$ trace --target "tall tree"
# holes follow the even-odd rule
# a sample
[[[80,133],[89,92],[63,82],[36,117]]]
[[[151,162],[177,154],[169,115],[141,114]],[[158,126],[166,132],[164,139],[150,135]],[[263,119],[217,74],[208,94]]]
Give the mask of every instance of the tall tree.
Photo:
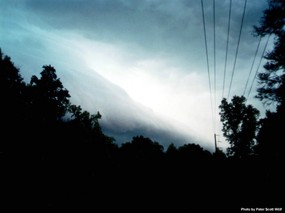
[[[285,0],[270,0],[268,9],[265,10],[260,22],[260,26],[255,26],[255,33],[259,36],[274,35],[274,46],[273,50],[269,52],[265,55],[265,59],[267,59],[267,62],[264,66],[265,69],[259,75],[259,82],[258,95],[257,97],[263,101],[271,103],[274,102],[278,104],[284,103],[285,97],[285,78],[284,74],[285,68]]]
[[[2,108],[1,113],[3,113],[2,117],[1,115],[3,121],[3,116],[10,116],[9,120],[14,119],[15,115],[18,116],[20,111],[21,111],[20,108],[23,107],[24,102],[23,97],[23,93],[25,89],[25,84],[23,81],[23,79],[20,74],[19,70],[14,64],[8,56],[4,55],[0,48],[0,89],[1,103],[2,101],[1,108]]]
[[[1,125],[0,130],[1,134],[0,143],[0,155],[6,152],[9,148],[13,147],[11,140],[14,143],[19,140],[19,131],[21,128],[25,110],[25,99],[23,94],[25,90],[26,86],[22,78],[18,69],[7,55],[4,55],[0,48],[0,95],[1,99],[0,110],[0,123]]]
[[[285,1],[281,0],[270,0],[268,9],[265,10],[259,26],[255,26],[255,33],[260,36],[270,35],[274,35],[274,45],[272,50],[265,55],[265,59],[267,59],[264,69],[259,75],[259,85],[257,97],[263,101],[269,103],[276,103],[276,111],[268,112],[267,111],[266,118],[262,119],[261,126],[259,133],[258,140],[257,153],[261,156],[268,158],[280,158],[284,149],[284,135],[283,131],[285,124]]]
[[[258,125],[258,121],[259,111],[252,106],[245,104],[246,99],[242,96],[234,96],[229,104],[226,99],[223,99],[221,104],[219,107],[221,110],[220,114],[221,116],[221,121],[223,125],[222,132],[228,142],[229,142],[230,146],[227,151],[228,156],[233,156],[239,158],[243,158],[248,156],[252,154],[254,142]]]
[[[62,83],[56,74],[56,70],[52,66],[48,65],[49,66],[43,66],[43,70],[41,73],[41,78],[35,77],[37,76],[32,76],[29,86],[30,90],[31,100],[33,112],[37,118],[39,118],[43,121],[56,121],[62,118],[66,113],[70,104],[69,99],[70,96],[68,91],[63,87]]]

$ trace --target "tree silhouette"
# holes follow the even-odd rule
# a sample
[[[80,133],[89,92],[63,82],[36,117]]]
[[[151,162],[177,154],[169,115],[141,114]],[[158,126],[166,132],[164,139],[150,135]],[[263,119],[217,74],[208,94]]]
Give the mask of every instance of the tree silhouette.
[[[255,34],[261,36],[270,35],[274,35],[274,46],[271,52],[268,52],[265,56],[267,62],[264,66],[264,70],[259,75],[259,85],[257,97],[267,103],[275,103],[277,107],[275,112],[267,111],[266,116],[261,122],[261,128],[259,132],[257,149],[256,150],[259,155],[266,158],[267,160],[276,158],[280,160],[283,155],[281,150],[284,150],[284,137],[283,128],[285,124],[285,52],[285,1],[277,0],[270,0],[268,9],[265,10],[259,26],[255,26]]]
[[[1,84],[0,84],[2,95],[9,93],[7,94],[11,93],[11,96],[19,96],[21,93],[21,86],[24,84],[23,79],[20,74],[18,67],[17,69],[9,56],[3,54],[1,48],[0,50],[0,70],[1,70],[0,74],[0,78]]]
[[[74,118],[74,121],[80,123],[86,127],[87,129],[96,131],[101,133],[102,132],[101,128],[99,124],[99,120],[102,117],[100,113],[98,111],[95,115],[91,115],[89,112],[85,111],[82,112],[82,110],[81,106],[71,105],[68,110],[71,114],[71,117]]]
[[[21,76],[18,68],[16,68],[14,64],[8,56],[4,55],[0,48],[0,95],[1,99],[0,110],[1,135],[0,150],[0,155],[13,152],[13,148],[17,148],[16,143],[19,144],[21,139],[19,137],[22,133],[21,129],[24,124],[26,104],[24,94],[26,90],[26,86]]]
[[[122,144],[120,151],[126,160],[130,160],[132,162],[142,163],[141,162],[151,165],[151,163],[155,163],[156,162],[151,162],[157,160],[162,157],[163,153],[163,146],[161,145],[157,142],[155,142],[148,138],[146,138],[142,136],[135,136],[137,137],[133,137],[132,141]]]
[[[284,120],[285,115],[283,110],[282,115],[281,112],[277,113],[273,113],[268,111],[266,114],[266,118],[262,119],[261,122],[261,126],[257,139],[258,142],[256,148],[256,152],[259,156],[268,160],[280,160],[284,158],[284,135],[283,131],[285,123]]]
[[[234,96],[229,104],[224,98],[219,108],[221,109],[220,116],[221,114],[221,121],[223,125],[222,132],[228,142],[229,142],[230,146],[227,151],[228,156],[233,156],[239,158],[243,158],[248,156],[252,154],[252,148],[254,144],[255,135],[256,135],[258,121],[259,111],[252,106],[245,104],[246,99],[242,96],[243,97]]]
[[[28,84],[30,95],[30,101],[33,113],[36,117],[41,119],[43,121],[57,121],[61,119],[67,112],[69,104],[70,104],[69,99],[70,96],[68,91],[63,87],[62,83],[58,77],[57,79],[56,70],[52,66],[48,65],[43,66],[43,71],[39,74],[41,74],[41,78],[35,77],[37,76],[32,76],[31,80],[29,86]]]
[[[177,158],[178,150],[176,146],[172,143],[170,144],[169,145],[166,151],[166,155],[168,159],[173,159]]]
[[[4,119],[4,120],[8,121],[9,120],[13,120],[22,116],[22,110],[24,106],[25,101],[23,97],[23,93],[25,92],[25,84],[23,81],[23,79],[20,74],[19,69],[15,67],[9,56],[4,56],[0,48],[0,93],[2,105],[1,103],[2,122],[3,121],[3,115],[6,118],[8,115],[8,119]]]
[[[284,74],[285,64],[285,27],[285,2],[280,0],[270,0],[269,3],[269,8],[264,11],[264,15],[260,22],[260,26],[255,26],[255,31],[256,35],[262,36],[269,35],[273,34],[275,37],[273,50],[265,55],[265,59],[267,59],[267,62],[264,66],[265,70],[259,74],[259,84],[258,93],[257,97],[262,100],[269,103],[274,102],[280,103],[284,102],[285,98],[285,78]]]
[[[206,160],[210,159],[211,155],[209,151],[204,150],[200,145],[196,144],[187,144],[183,145],[178,148],[178,152],[180,157],[182,161],[186,161],[195,162],[199,161],[199,163],[201,163]]]

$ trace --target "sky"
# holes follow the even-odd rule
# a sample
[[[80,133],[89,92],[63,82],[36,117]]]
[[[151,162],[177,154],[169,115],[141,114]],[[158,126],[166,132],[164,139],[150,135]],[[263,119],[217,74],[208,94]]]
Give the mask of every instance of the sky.
[[[72,102],[93,113],[100,111],[102,116],[101,124],[105,133],[114,137],[119,144],[130,140],[133,136],[144,135],[166,146],[171,143],[179,146],[186,143],[196,143],[211,151],[214,147],[214,132],[218,135],[218,146],[223,149],[229,146],[222,137],[218,106],[222,98],[230,0],[216,0],[214,11],[213,0],[203,0],[211,86],[210,93],[204,37],[201,0],[43,0],[0,0],[0,47],[5,54],[10,56],[27,83],[33,74],[39,76],[43,65],[51,65],[55,67],[58,76],[70,93]],[[225,96],[243,95],[259,39],[253,36],[253,26],[258,24],[264,10],[267,6],[267,0],[248,0],[247,3],[230,94],[228,94],[235,58],[244,4],[244,0],[233,0],[232,4],[224,92]],[[264,114],[264,106],[255,98],[256,82],[246,103],[253,105]],[[252,82],[266,39],[262,39],[252,71],[249,82]],[[212,19],[215,11],[215,25]],[[216,67],[216,75],[214,75],[214,63]],[[215,44],[214,41],[214,25],[215,27]],[[268,44],[267,51],[272,45]],[[245,94],[248,94],[248,86]],[[216,87],[214,82],[216,77]]]

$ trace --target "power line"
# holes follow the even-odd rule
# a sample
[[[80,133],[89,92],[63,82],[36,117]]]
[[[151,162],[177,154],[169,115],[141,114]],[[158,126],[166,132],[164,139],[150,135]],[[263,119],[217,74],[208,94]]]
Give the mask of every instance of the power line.
[[[244,97],[246,91],[249,80],[251,75],[252,71],[256,58],[258,52],[262,37],[260,36],[259,40],[255,53],[252,64],[251,65],[250,71],[246,82],[243,94]]]
[[[257,69],[256,70],[253,80],[252,80],[250,88],[248,93],[247,98],[247,100],[251,92],[253,85],[258,73],[259,68],[261,64],[261,62],[264,56],[264,54],[268,44],[270,36],[270,34],[269,34],[265,45],[260,58]]]
[[[228,51],[229,37],[230,27],[231,21],[230,23],[231,18],[231,14],[232,0],[230,0],[229,11],[228,21],[227,36],[226,50],[225,61],[224,69],[223,82],[222,95],[222,99],[224,96],[225,80],[226,76],[227,64]]]
[[[247,0],[245,0],[243,11],[242,19],[241,21],[241,25],[239,33],[238,42],[235,55],[234,63],[232,72],[231,79],[229,87],[228,98],[229,99],[231,89],[232,85],[232,83],[234,75],[236,63],[238,53],[239,49],[240,42],[241,36],[244,20],[245,12],[246,10]]]
[[[208,74],[208,79],[210,95],[210,100],[212,115],[213,125],[213,129],[214,131],[214,126],[213,111],[212,94],[212,90],[210,73],[209,64],[208,50],[207,41],[207,36],[205,24],[205,20],[204,7],[203,0],[201,0],[202,15],[203,21],[204,38],[206,53],[207,68]]]
[[[215,15],[216,17],[215,12],[215,0],[213,0],[213,31],[214,43],[213,41],[214,45],[214,110],[213,108],[214,112],[214,131],[215,133],[216,126],[215,121],[216,123],[216,28],[215,24],[216,20]]]

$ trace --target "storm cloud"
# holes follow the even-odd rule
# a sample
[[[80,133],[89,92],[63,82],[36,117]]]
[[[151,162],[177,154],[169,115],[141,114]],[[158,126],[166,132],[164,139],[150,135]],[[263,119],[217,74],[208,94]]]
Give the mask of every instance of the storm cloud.
[[[167,0],[154,1],[150,0],[133,0],[103,1],[79,0],[43,1],[38,0],[8,1],[1,0],[0,46],[6,54],[10,55],[15,62],[20,68],[27,81],[31,75],[39,73],[42,65],[51,64],[56,68],[61,79],[72,96],[72,101],[93,113],[100,111],[103,116],[102,123],[105,130],[121,142],[137,134],[144,134],[166,144],[173,142],[181,143],[194,142],[201,143],[207,147],[211,147],[213,134],[206,65],[201,4],[200,0],[179,0],[175,1]],[[258,40],[252,36],[253,25],[257,25],[263,11],[267,5],[266,1],[254,0],[248,1],[247,5],[232,92],[239,95],[242,93]],[[222,80],[225,55],[229,6],[229,0],[217,0],[216,5],[216,34],[217,96],[221,97]],[[233,1],[228,61],[227,85],[229,80],[237,43],[244,1]],[[213,0],[204,0],[205,17],[208,41],[211,74],[213,70]],[[255,104],[254,93],[250,100]]]

